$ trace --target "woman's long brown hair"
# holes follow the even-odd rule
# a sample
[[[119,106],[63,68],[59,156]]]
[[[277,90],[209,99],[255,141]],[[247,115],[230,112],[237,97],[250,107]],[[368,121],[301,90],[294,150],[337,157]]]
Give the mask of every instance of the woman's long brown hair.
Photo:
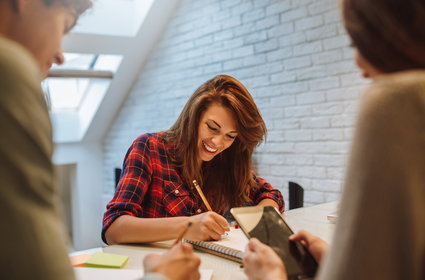
[[[215,212],[223,213],[231,207],[240,206],[249,201],[249,193],[255,184],[252,173],[252,154],[256,146],[265,138],[267,131],[266,126],[252,97],[243,84],[233,77],[226,75],[218,75],[200,86],[189,99],[175,123],[167,132],[167,139],[178,147],[174,161],[181,167],[183,180],[190,186],[195,178],[200,184]],[[217,103],[229,109],[233,113],[237,126],[238,135],[232,145],[221,153],[217,155],[210,161],[199,164],[198,147],[198,129],[202,115],[212,103]]]

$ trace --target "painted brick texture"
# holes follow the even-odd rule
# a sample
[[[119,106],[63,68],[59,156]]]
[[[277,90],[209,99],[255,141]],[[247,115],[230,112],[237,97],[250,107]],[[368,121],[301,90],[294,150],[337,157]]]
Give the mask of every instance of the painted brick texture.
[[[280,189],[286,198],[288,181],[296,181],[305,188],[305,205],[311,205],[334,200],[339,197],[359,99],[367,82],[361,78],[353,60],[353,54],[339,16],[337,0],[182,0],[163,35],[140,73],[139,77],[104,141],[104,201],[110,198],[113,192],[113,168],[121,165],[127,148],[139,134],[164,130],[172,125],[188,98],[200,84],[218,74],[232,75],[242,81],[250,91],[262,113],[269,130],[267,141],[257,148],[254,159],[258,174]]]

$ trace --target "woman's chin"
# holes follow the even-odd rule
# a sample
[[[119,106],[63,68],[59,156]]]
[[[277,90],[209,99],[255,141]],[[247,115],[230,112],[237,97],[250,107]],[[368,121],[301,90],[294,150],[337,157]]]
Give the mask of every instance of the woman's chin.
[[[211,161],[215,156],[215,154],[210,154],[212,155],[206,154],[206,152],[204,152],[204,153],[201,157],[201,160],[205,162]]]

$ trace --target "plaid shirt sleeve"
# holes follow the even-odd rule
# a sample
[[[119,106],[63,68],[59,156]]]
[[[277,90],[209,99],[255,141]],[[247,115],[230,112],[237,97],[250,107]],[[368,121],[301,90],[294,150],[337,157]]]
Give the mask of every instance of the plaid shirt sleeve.
[[[274,200],[279,206],[279,210],[282,214],[284,211],[285,206],[284,199],[280,191],[276,189],[262,178],[258,177],[254,174],[254,179],[257,184],[253,191],[251,193],[251,198],[253,201],[254,205],[256,205],[262,200],[267,198],[270,199]]]
[[[127,215],[146,218],[153,218],[183,216],[191,216],[202,212],[202,201],[198,196],[193,194],[188,186],[183,182],[175,164],[169,159],[168,152],[173,148],[164,141],[164,133],[143,134],[135,140],[125,156],[123,168],[120,180],[113,198],[108,204],[103,220],[102,239],[106,244],[105,233],[111,224],[119,217],[123,215]]]
[[[152,167],[151,154],[151,150],[149,147],[149,138],[147,135],[143,135],[135,140],[125,156],[122,174],[114,196],[107,206],[107,210],[104,215],[103,221],[102,238],[106,243],[104,234],[111,224],[119,217],[123,215],[140,216],[142,209],[142,204],[151,181]]]

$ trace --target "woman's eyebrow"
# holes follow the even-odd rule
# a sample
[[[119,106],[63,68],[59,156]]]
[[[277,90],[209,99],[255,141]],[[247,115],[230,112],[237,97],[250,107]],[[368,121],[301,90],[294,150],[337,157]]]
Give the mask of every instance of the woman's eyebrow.
[[[208,121],[210,121],[214,123],[214,124],[220,128],[222,127],[215,121],[211,119],[208,119]]]

